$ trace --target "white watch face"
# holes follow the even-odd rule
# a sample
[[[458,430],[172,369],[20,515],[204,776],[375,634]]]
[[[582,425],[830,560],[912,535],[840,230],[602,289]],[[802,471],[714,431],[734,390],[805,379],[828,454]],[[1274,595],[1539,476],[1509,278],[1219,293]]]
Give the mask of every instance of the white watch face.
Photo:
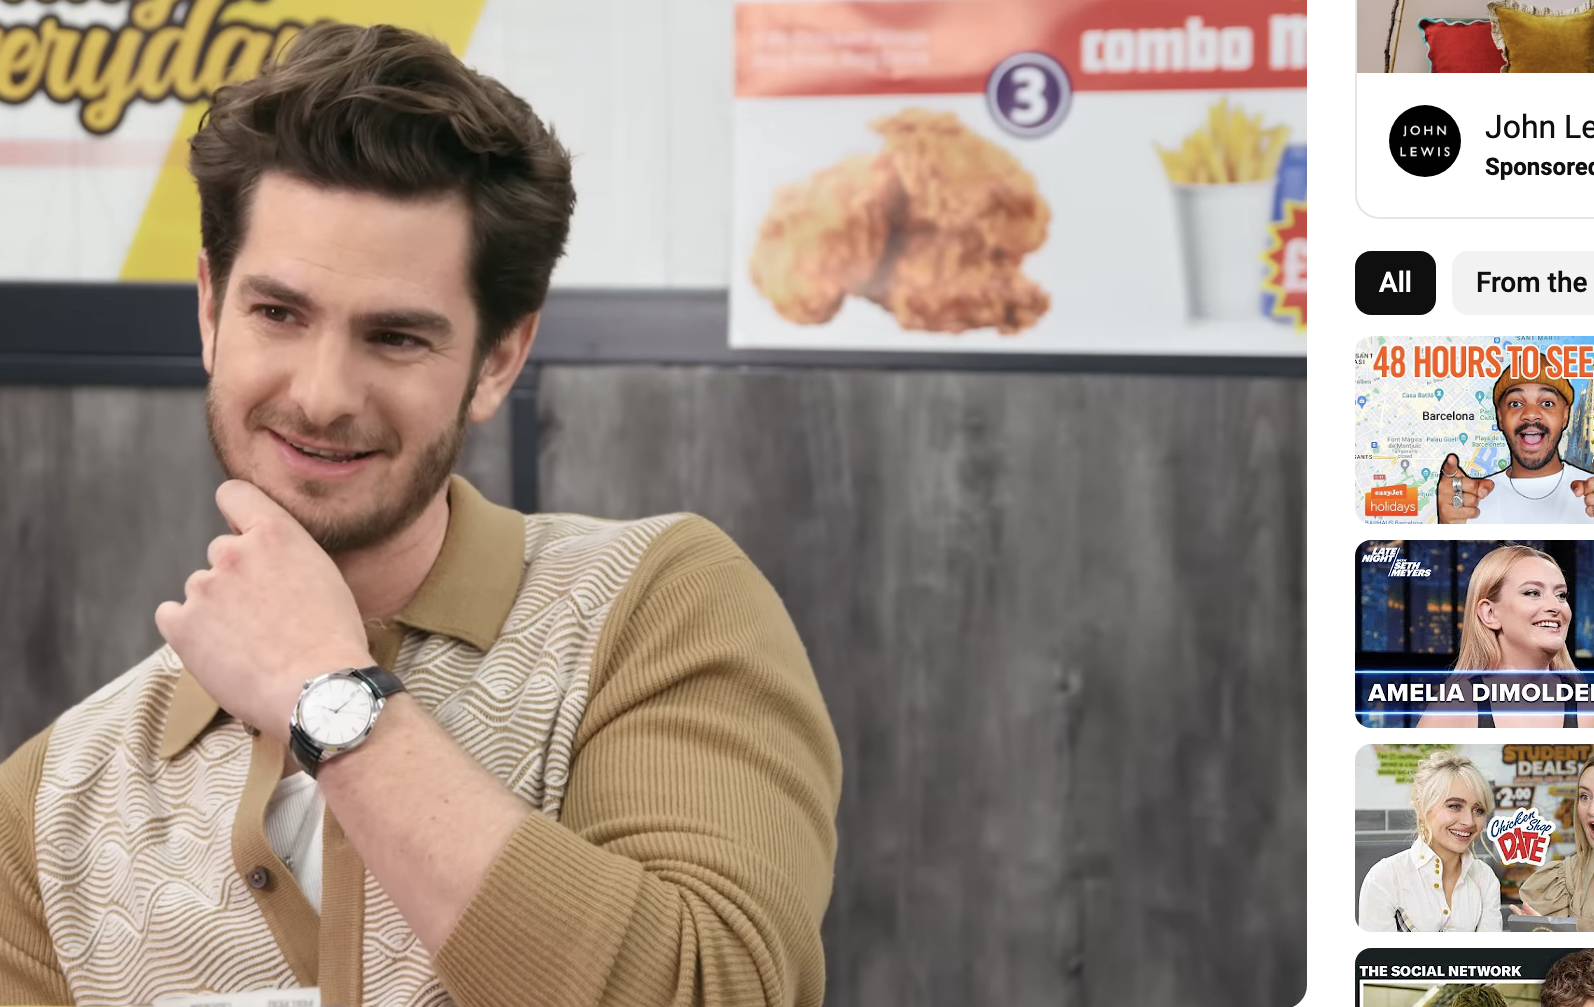
[[[369,726],[374,712],[375,700],[367,688],[351,678],[333,677],[316,684],[302,698],[300,708],[300,726],[318,744],[324,746],[343,746],[360,736]]]

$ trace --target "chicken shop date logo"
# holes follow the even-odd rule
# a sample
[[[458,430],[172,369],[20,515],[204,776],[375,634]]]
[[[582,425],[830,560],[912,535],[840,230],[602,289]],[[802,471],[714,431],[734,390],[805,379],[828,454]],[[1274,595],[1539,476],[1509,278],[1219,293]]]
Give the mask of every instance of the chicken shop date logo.
[[[986,94],[988,109],[998,125],[1011,134],[1028,138],[1044,136],[1057,128],[1066,116],[1072,101],[1072,88],[1066,72],[1057,61],[1041,53],[1027,52],[1010,56],[997,66],[988,79]]]
[[[1398,167],[1416,177],[1431,177],[1442,173],[1454,164],[1461,148],[1461,135],[1457,122],[1444,110],[1434,105],[1420,105],[1408,109],[1399,115],[1391,127],[1388,140],[1391,154]]]
[[[1495,846],[1502,864],[1522,863],[1542,867],[1547,861],[1551,836],[1557,827],[1553,822],[1543,819],[1535,807],[1492,818],[1487,829],[1488,838]]]

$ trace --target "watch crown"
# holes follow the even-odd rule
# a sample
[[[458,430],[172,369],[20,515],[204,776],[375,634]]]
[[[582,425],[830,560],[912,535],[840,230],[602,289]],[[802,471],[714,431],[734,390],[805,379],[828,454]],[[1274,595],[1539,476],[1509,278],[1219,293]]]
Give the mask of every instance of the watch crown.
[[[303,688],[307,688],[311,685],[313,680],[305,680],[303,684]]]

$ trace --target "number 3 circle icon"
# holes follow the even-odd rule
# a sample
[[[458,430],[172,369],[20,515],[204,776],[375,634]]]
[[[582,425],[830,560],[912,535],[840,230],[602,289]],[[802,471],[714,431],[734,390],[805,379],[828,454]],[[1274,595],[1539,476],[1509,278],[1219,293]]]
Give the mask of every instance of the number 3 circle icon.
[[[1010,56],[997,66],[988,79],[986,90],[987,105],[992,116],[1004,130],[1018,136],[1033,138],[1045,135],[1056,129],[1067,115],[1072,97],[1072,89],[1066,72],[1057,61],[1042,53],[1026,52]]]

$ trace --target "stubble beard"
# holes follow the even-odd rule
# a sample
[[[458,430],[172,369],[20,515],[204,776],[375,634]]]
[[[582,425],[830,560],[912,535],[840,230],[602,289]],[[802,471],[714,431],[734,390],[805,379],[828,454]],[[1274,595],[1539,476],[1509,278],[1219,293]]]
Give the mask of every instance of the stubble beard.
[[[465,442],[468,406],[476,385],[472,380],[453,423],[420,452],[409,477],[391,493],[385,488],[376,506],[364,513],[336,516],[319,513],[304,506],[301,499],[285,499],[268,487],[259,488],[299,522],[323,550],[332,555],[366,549],[388,541],[412,525],[443,487],[456,466]],[[232,456],[223,431],[221,412],[213,382],[207,386],[205,407],[207,431],[214,454],[226,478],[250,480],[249,475]],[[279,426],[276,414],[257,405],[243,421],[245,435],[266,425],[313,440],[337,442],[342,437],[305,432],[308,425],[291,420]],[[312,479],[295,479],[294,485],[300,497],[318,501],[332,498],[338,490],[334,484]]]
[[[1506,439],[1513,463],[1528,471],[1537,471],[1545,467],[1559,457],[1559,442],[1564,430],[1558,431],[1552,437],[1546,427],[1544,454],[1535,460],[1519,455],[1517,449],[1520,437],[1520,432]]]

